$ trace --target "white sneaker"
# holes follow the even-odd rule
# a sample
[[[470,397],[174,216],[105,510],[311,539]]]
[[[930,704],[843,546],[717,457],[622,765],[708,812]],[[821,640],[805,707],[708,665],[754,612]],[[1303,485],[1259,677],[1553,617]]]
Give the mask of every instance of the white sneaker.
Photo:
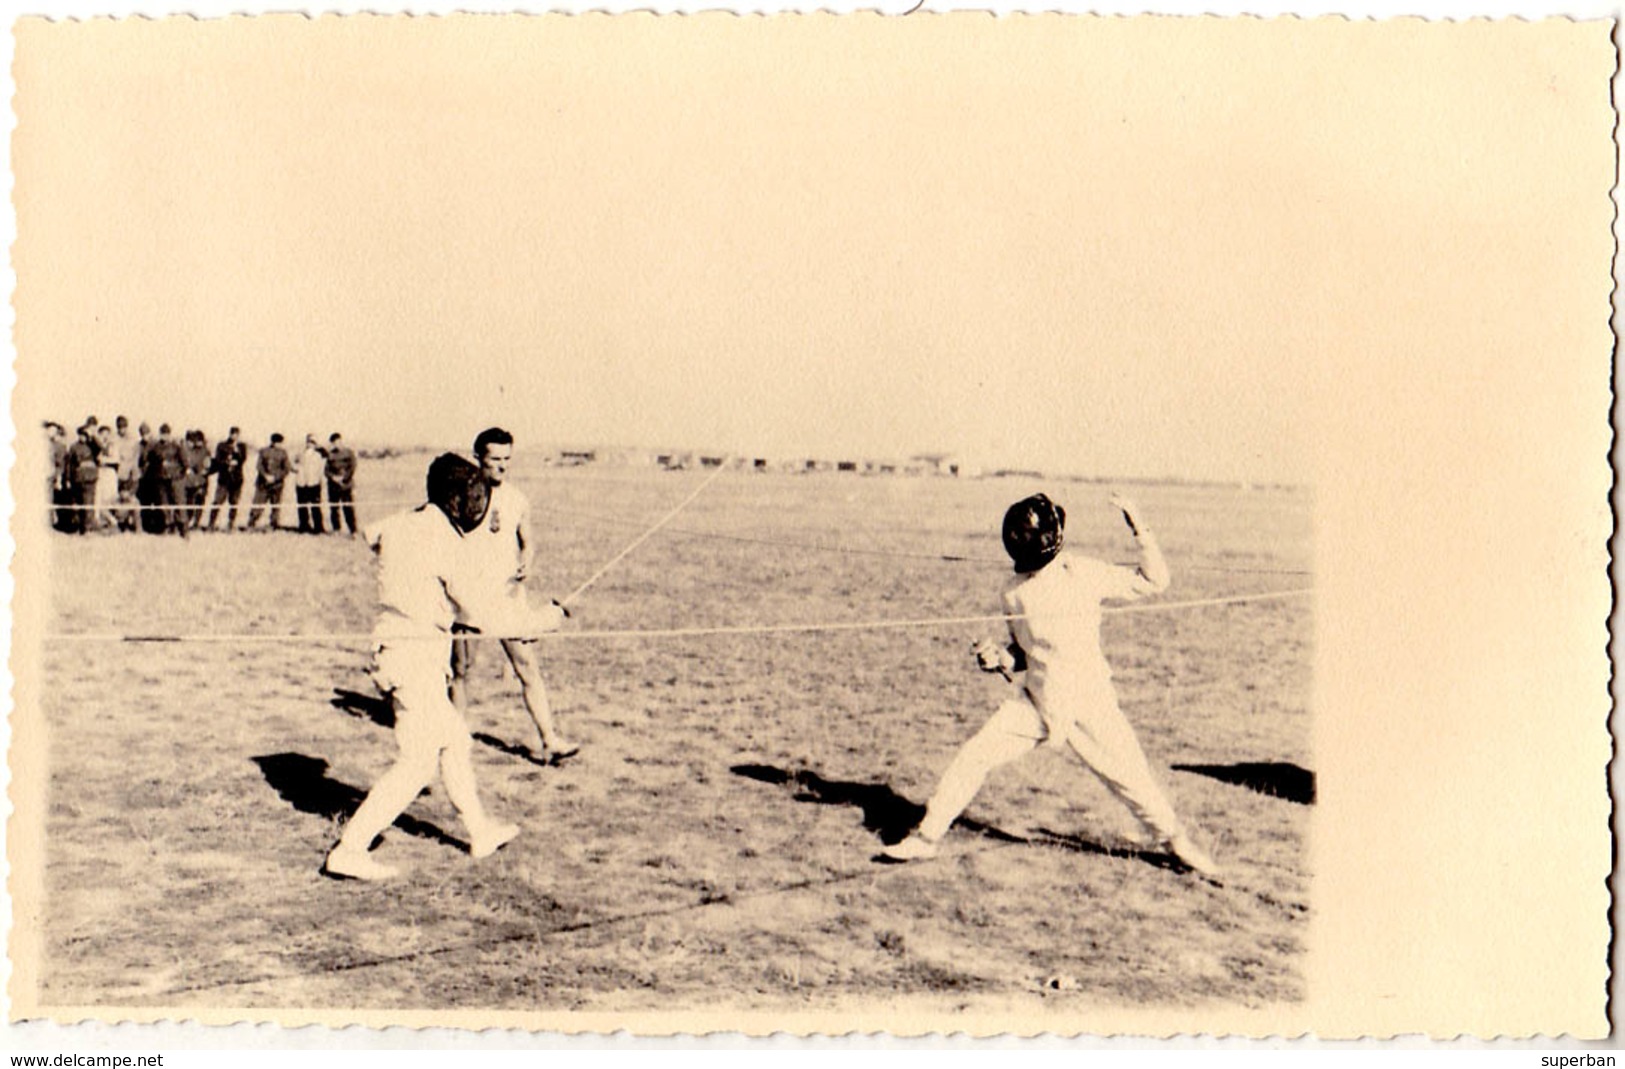
[[[326,858],[323,870],[330,875],[364,881],[377,881],[393,878],[399,874],[399,870],[374,860],[364,851],[335,847]]]
[[[1214,860],[1186,834],[1180,833],[1170,838],[1164,847],[1182,864],[1199,875],[1211,878],[1216,878],[1222,875],[1222,870]]]
[[[897,843],[882,849],[881,856],[894,861],[928,860],[938,856],[938,843],[925,838],[917,833],[909,836]]]
[[[494,823],[472,834],[469,854],[475,859],[488,857],[517,837],[521,830],[520,825],[508,823]]]

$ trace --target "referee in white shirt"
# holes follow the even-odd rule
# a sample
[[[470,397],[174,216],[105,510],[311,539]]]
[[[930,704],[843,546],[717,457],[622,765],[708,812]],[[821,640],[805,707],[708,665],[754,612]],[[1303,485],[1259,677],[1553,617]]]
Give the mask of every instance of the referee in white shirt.
[[[501,597],[524,601],[524,584],[530,575],[537,546],[532,534],[529,500],[505,478],[514,450],[513,436],[501,427],[493,427],[481,432],[474,441],[474,452],[489,491],[490,507],[483,522],[465,536],[476,557],[476,569]],[[535,640],[504,640],[501,644],[521,684],[523,702],[537,730],[543,748],[536,759],[543,764],[557,764],[580,753],[580,746],[564,737],[555,725],[537,657]],[[467,675],[473,661],[474,643],[458,639],[453,645],[451,698],[458,709],[466,709]]]

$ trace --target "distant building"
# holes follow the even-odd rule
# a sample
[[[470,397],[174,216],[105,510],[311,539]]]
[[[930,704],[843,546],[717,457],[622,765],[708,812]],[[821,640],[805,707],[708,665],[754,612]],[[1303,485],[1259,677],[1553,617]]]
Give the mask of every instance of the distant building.
[[[927,470],[936,475],[952,477],[979,477],[982,473],[980,468],[966,464],[958,459],[955,455],[946,453],[935,453],[931,454],[917,454],[910,459],[924,466]]]

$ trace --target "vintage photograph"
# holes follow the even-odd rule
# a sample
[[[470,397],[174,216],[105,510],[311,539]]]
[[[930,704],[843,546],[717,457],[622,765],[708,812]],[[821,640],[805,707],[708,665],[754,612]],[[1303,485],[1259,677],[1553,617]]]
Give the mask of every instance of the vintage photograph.
[[[1495,442],[1545,441],[1567,484],[1545,488],[1567,555],[1542,558],[1578,591],[1557,617],[1591,636],[1606,620],[1606,466],[1612,47],[1607,26],[1021,16],[707,15],[21,19],[14,27],[16,558],[12,1017],[495,1024],[575,1030],[1204,1032],[1376,1031],[1362,999],[1400,998],[1393,1026],[1585,1029],[1601,1017],[1607,960],[1606,656],[1587,651],[1577,721],[1550,734],[1599,762],[1577,793],[1523,809],[1533,826],[1572,828],[1543,887],[1577,895],[1559,930],[1525,933],[1571,963],[1525,1019],[1464,989],[1441,1010],[1339,973],[1388,935],[1359,918],[1444,910],[1417,836],[1377,849],[1345,821],[1446,828],[1454,802],[1405,801],[1411,766],[1363,767],[1399,730],[1439,732],[1403,754],[1471,794],[1489,778],[1448,758],[1450,701],[1418,712],[1402,662],[1372,652],[1350,606],[1411,591],[1415,618],[1449,631],[1417,557],[1365,555],[1400,499],[1433,553],[1445,510],[1465,509],[1452,569],[1502,537],[1469,518],[1545,477],[1496,462]],[[1511,655],[1488,623],[1480,666],[1436,656],[1439,678],[1563,670],[1537,642]],[[1480,447],[1490,487],[1441,503],[1390,454],[1447,472]],[[1377,965],[1398,973],[1475,968],[1441,928],[1436,951]],[[1437,445],[1413,438],[1414,401],[1443,397]],[[1529,769],[1574,759],[1528,747]]]

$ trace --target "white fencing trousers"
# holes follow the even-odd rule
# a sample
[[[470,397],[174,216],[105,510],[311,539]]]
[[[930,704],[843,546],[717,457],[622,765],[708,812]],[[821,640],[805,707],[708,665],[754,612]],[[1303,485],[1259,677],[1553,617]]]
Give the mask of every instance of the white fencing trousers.
[[[1178,818],[1154,776],[1135,735],[1108,685],[1062,703],[1052,691],[1044,700],[1046,717],[1029,692],[1003,702],[979,731],[962,745],[940,780],[917,832],[932,841],[939,840],[971,801],[994,769],[1021,757],[1044,743],[1069,746],[1082,762],[1126,806],[1159,843],[1182,830]]]
[[[404,811],[439,772],[449,799],[470,832],[477,835],[492,823],[479,799],[472,761],[472,742],[464,720],[447,695],[449,649],[430,643],[405,642],[393,647],[384,643],[375,653],[374,681],[392,700],[399,753],[394,764],[376,783],[344,829],[340,846],[362,851]]]

